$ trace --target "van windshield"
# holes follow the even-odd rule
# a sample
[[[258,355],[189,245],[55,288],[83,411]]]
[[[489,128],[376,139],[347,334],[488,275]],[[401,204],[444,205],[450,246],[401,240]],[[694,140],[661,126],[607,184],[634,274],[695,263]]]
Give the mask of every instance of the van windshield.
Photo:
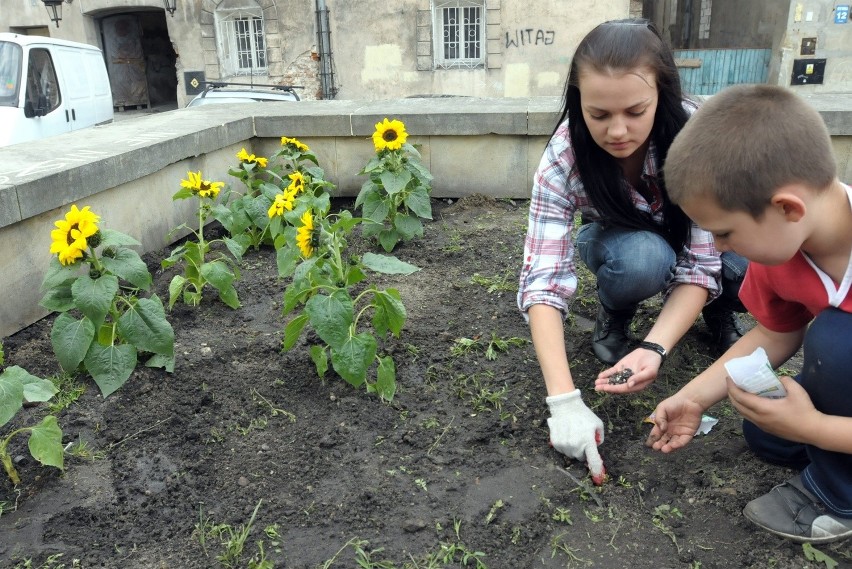
[[[17,44],[5,41],[0,41],[0,106],[17,106],[19,97],[22,59],[23,49]]]

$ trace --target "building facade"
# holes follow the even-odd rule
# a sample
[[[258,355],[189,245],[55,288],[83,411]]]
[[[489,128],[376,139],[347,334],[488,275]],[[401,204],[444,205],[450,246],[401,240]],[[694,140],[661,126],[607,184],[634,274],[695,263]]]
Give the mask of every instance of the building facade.
[[[58,26],[50,20],[42,0],[24,0],[12,10],[5,1],[0,6],[0,31],[46,35],[97,45],[104,50],[117,108],[173,103],[180,107],[204,87],[204,81],[225,81],[249,84],[296,85],[302,99],[330,99],[372,100],[423,96],[531,97],[561,95],[574,45],[593,27],[604,20],[628,17],[631,0],[543,0],[532,4],[492,0],[400,0],[392,3],[376,0],[176,0],[173,15],[164,9],[164,0],[64,0]]]

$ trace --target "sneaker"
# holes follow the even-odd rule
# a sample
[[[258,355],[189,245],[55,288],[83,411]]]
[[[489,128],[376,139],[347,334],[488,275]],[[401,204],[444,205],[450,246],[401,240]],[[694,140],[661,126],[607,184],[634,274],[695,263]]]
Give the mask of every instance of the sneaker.
[[[715,303],[711,303],[702,309],[702,314],[705,322],[710,332],[712,344],[720,354],[726,351],[743,336],[742,327],[737,313],[731,310],[716,308]]]
[[[799,543],[827,543],[852,536],[852,519],[841,518],[828,512],[822,502],[803,486],[800,474],[786,482],[775,487],[768,493],[748,503],[743,510],[744,516],[762,529]]]
[[[592,348],[597,358],[608,365],[613,365],[625,356],[629,351],[629,340],[627,334],[627,328],[634,316],[636,310],[629,310],[609,312],[600,304],[598,311],[593,334]]]

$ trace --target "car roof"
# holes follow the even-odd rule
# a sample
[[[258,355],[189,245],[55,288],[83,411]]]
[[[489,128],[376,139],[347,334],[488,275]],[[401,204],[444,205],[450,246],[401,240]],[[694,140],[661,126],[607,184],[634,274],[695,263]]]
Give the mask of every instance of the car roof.
[[[191,100],[187,106],[197,106],[210,103],[240,103],[274,101],[299,101],[300,98],[294,89],[302,87],[283,85],[264,85],[256,86],[249,84],[221,82],[206,82],[207,88]]]

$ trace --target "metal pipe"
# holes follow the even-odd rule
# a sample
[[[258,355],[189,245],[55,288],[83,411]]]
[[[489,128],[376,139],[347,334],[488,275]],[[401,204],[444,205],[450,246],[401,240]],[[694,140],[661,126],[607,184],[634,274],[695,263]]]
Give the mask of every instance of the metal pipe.
[[[316,10],[319,58],[320,69],[319,74],[323,99],[333,99],[337,91],[334,85],[334,76],[329,21],[329,11],[324,0],[316,0]]]

